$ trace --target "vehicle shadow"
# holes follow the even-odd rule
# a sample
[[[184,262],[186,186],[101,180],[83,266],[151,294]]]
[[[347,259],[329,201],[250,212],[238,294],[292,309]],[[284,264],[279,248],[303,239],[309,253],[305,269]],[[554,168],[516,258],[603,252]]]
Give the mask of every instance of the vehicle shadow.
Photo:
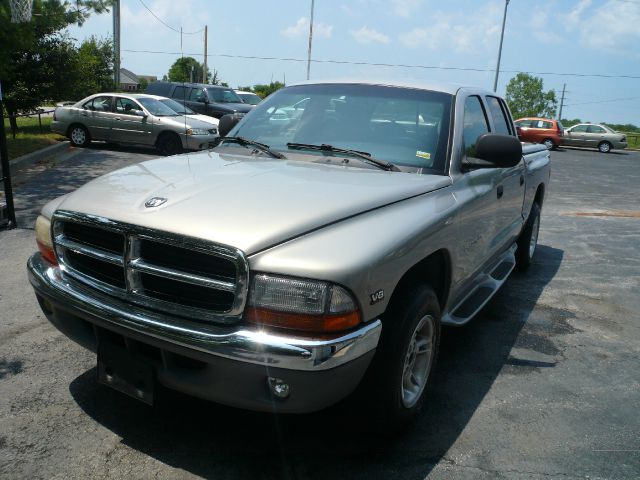
[[[353,398],[318,414],[288,416],[241,411],[205,402],[173,392],[161,391],[161,405],[151,408],[96,383],[93,369],[76,378],[68,388],[76,402],[90,417],[122,438],[122,443],[173,467],[207,478],[242,478],[265,479],[302,478],[385,478],[422,479],[438,464],[463,431],[503,368],[528,370],[553,367],[554,363],[512,357],[512,347],[531,347],[531,332],[527,332],[527,323],[533,312],[546,309],[536,304],[543,290],[556,274],[562,261],[564,251],[540,244],[536,256],[536,261],[526,274],[514,273],[486,308],[466,328],[445,328],[442,338],[440,360],[424,410],[414,424],[399,434],[384,436],[371,427],[369,419],[359,413],[363,411]]]

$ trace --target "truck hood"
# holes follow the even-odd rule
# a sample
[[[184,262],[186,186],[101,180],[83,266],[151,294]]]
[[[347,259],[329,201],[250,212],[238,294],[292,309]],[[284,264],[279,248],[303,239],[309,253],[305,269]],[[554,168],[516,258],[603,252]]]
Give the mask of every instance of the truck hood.
[[[59,204],[58,209],[80,212],[229,245],[251,254],[343,219],[449,185],[450,177],[406,173],[322,164],[311,161],[280,160],[261,156],[243,156],[203,152],[152,160],[130,166],[95,179],[69,195]],[[166,203],[156,207],[146,207],[145,202],[153,197],[167,198]]]

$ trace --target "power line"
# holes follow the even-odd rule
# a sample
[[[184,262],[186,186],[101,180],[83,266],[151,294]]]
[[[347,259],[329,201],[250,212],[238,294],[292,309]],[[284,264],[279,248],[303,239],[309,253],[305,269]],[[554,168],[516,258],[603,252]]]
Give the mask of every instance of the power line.
[[[576,103],[574,104],[568,104],[564,106],[576,106],[581,105],[596,104],[614,102],[622,101],[626,101],[640,99],[640,97],[625,97],[627,98],[622,98],[610,99],[593,101]]]
[[[364,66],[387,67],[440,70],[483,72],[494,72],[494,69],[462,67],[450,67],[427,65],[407,64],[374,63],[368,62],[324,59],[311,59],[311,62],[317,63]],[[640,75],[622,75],[600,74],[577,73],[563,72],[539,72],[519,70],[499,70],[503,73],[525,73],[535,75],[548,75],[578,77],[615,78],[636,79],[640,79]],[[294,58],[290,57],[270,57],[243,55],[223,54],[208,54],[215,57],[255,60],[280,61],[294,62],[298,63],[307,62],[307,59]],[[181,55],[183,52],[154,51],[145,50],[122,50],[131,53],[161,54],[172,55]],[[186,53],[186,55],[195,56],[201,55],[201,53]]]
[[[164,21],[158,16],[145,4],[143,0],[138,0],[142,5],[154,18],[166,27],[175,32],[184,35],[192,35],[200,33],[204,31],[204,28],[197,31],[191,32],[184,32],[171,26]]]

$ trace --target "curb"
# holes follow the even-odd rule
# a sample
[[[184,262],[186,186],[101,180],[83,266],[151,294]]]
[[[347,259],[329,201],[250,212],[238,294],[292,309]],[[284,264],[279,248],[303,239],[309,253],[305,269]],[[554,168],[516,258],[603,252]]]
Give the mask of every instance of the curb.
[[[13,174],[14,173],[31,165],[47,158],[53,155],[60,153],[70,147],[70,142],[67,140],[41,149],[19,157],[11,160],[9,164]]]

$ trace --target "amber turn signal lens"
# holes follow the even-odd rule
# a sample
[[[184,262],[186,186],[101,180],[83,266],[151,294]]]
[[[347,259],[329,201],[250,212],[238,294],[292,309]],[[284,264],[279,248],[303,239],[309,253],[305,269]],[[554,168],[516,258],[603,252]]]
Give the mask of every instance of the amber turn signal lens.
[[[50,246],[46,245],[37,239],[37,244],[42,257],[44,260],[53,265],[58,265],[58,263],[53,250]]]
[[[250,323],[262,326],[270,327],[314,333],[322,333],[337,332],[350,329],[358,325],[361,321],[360,316],[358,311],[332,315],[315,315],[285,312],[281,312],[267,309],[250,307],[245,311],[245,320]]]

